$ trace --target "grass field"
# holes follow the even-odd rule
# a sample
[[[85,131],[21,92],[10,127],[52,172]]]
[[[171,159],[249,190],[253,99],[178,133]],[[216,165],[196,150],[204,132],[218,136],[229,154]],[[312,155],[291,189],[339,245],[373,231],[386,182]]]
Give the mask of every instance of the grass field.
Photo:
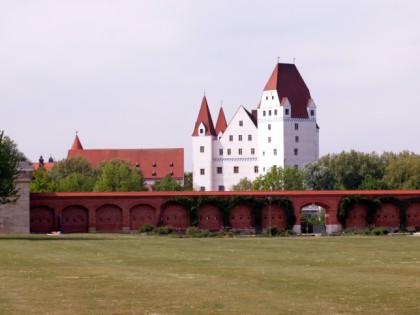
[[[407,236],[357,237],[317,237],[263,238],[258,237],[195,239],[132,235],[104,234],[73,234],[57,236],[36,235],[24,236],[0,236],[0,314],[420,314],[420,237]]]

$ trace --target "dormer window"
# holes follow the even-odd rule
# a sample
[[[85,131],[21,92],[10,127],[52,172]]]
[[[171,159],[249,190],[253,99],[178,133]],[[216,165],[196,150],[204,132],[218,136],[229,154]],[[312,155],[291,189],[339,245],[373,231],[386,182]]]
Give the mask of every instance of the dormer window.
[[[286,108],[285,111],[285,115],[289,115],[289,109]]]
[[[135,165],[135,167],[139,168],[140,166],[139,162],[136,162]]]
[[[152,172],[152,176],[156,176],[156,171],[154,169]]]
[[[173,167],[174,165],[173,161],[172,160],[169,164],[170,167]]]
[[[241,119],[239,122],[239,126],[243,126],[243,121]]]
[[[156,162],[153,162],[152,165],[152,167],[156,167]]]
[[[173,174],[173,170],[171,168],[170,173],[171,177]]]
[[[204,129],[202,128],[200,128],[199,133],[202,134],[204,133]]]
[[[310,110],[310,115],[313,116],[314,116],[315,113],[314,110]]]

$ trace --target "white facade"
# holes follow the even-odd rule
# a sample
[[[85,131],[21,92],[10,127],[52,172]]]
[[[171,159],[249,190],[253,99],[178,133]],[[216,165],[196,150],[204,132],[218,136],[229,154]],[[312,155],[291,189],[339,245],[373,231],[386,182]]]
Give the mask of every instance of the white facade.
[[[204,97],[193,135],[192,145],[193,155],[193,172],[194,188],[198,190],[214,191],[229,190],[242,179],[246,177],[251,181],[270,170],[271,166],[284,167],[289,166],[301,168],[306,163],[315,162],[319,156],[319,130],[316,120],[317,115],[316,106],[311,98],[308,90],[295,65],[285,64],[277,64],[264,90],[258,108],[251,114],[241,105],[228,125],[219,123],[226,120],[219,115],[215,130],[208,107],[206,98]]]

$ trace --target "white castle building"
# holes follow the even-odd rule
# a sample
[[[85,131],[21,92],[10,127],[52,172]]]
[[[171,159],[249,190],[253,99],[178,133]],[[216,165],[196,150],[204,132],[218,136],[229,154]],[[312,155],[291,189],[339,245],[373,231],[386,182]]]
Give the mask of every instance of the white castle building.
[[[317,161],[319,154],[319,128],[316,121],[316,106],[311,97],[309,90],[294,64],[278,63],[270,77],[264,89],[261,100],[256,110],[248,111],[241,105],[237,111],[231,121],[227,124],[222,106],[219,112],[215,127],[209,110],[206,97],[203,98],[192,136],[193,168],[194,187],[200,190],[211,191],[229,190],[243,178],[247,178],[251,181],[270,170],[271,166],[294,166],[300,168],[306,163]]]

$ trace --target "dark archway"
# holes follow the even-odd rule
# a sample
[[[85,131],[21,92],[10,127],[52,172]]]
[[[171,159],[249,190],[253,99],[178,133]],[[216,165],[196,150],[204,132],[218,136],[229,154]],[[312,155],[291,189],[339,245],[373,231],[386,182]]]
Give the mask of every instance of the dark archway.
[[[109,232],[122,231],[122,209],[114,205],[103,205],[96,210],[96,231],[101,232]]]
[[[143,204],[144,205],[137,205],[130,209],[130,230],[139,230],[139,228],[145,224],[157,225],[156,224],[156,211],[152,206]]]
[[[47,233],[55,230],[54,217],[54,209],[47,206],[36,206],[30,209],[30,233]]]

